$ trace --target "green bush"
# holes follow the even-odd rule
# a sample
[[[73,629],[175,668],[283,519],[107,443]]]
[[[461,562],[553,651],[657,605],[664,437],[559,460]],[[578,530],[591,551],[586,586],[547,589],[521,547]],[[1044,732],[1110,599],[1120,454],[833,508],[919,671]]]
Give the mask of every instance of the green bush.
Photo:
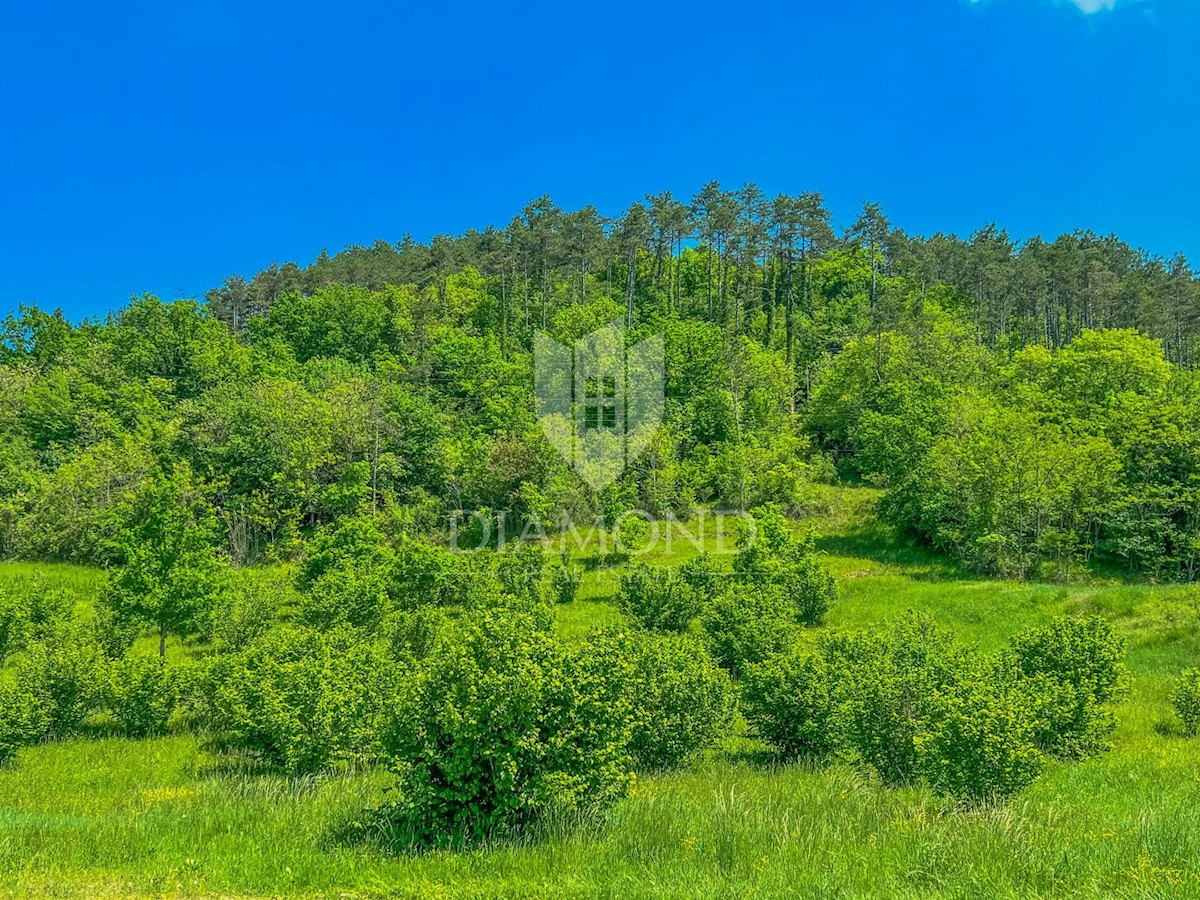
[[[131,737],[141,737],[165,733],[170,719],[184,694],[186,681],[179,666],[157,656],[130,656],[114,663],[111,668],[110,691],[108,703],[109,709],[124,735]]]
[[[396,558],[383,535],[368,516],[341,519],[321,531],[313,540],[307,557],[299,569],[296,583],[303,595],[299,605],[299,622],[316,628],[327,629],[344,624],[370,629],[378,628],[391,609],[395,585]]]
[[[369,630],[377,629],[391,610],[390,590],[391,586],[390,573],[370,568],[359,569],[347,567],[330,570],[323,574],[309,585],[299,604],[298,619],[302,624],[320,629],[330,629],[342,624]]]
[[[1183,672],[1171,695],[1171,701],[1176,712],[1183,724],[1186,732],[1189,736],[1195,736],[1200,730],[1200,670],[1194,669]]]
[[[1020,692],[993,678],[991,668],[973,661],[963,667],[953,685],[930,698],[929,708],[914,738],[918,773],[930,786],[944,794],[976,801],[1005,798],[1021,790],[1037,778],[1043,766],[1043,756],[1034,742],[1034,728]]]
[[[582,579],[581,569],[566,559],[562,564],[555,568],[552,578],[551,588],[556,602],[560,604],[570,604],[576,599]]]
[[[202,718],[218,748],[246,752],[290,774],[314,772],[338,762],[375,758],[381,725],[388,702],[397,689],[398,667],[378,645],[364,641],[355,629],[343,626],[326,633],[295,627],[275,628],[240,653],[214,657],[200,684]]]
[[[419,661],[424,659],[434,652],[439,640],[449,623],[449,614],[443,608],[434,606],[423,606],[410,610],[401,610],[394,615],[388,625],[388,639],[392,656],[398,660]]]
[[[74,599],[67,592],[55,587],[44,576],[38,575],[24,583],[0,590],[0,662],[11,653],[20,651],[30,642],[43,639],[54,627],[67,621],[73,614]]]
[[[295,590],[290,580],[269,572],[253,570],[240,570],[227,591],[217,602],[209,616],[203,634],[204,639],[218,652],[239,652],[268,631],[279,618],[281,609]]]
[[[790,605],[778,590],[741,584],[734,581],[704,610],[701,620],[710,652],[720,665],[739,677],[748,666],[764,661],[787,645],[795,628]]]
[[[822,640],[822,652],[829,670],[838,676],[834,696],[837,713],[834,728],[847,755],[870,766],[890,785],[913,781],[919,774],[917,737],[926,726],[934,696],[954,691],[960,667],[967,662],[967,654],[955,644],[951,633],[936,626],[929,616],[909,613],[891,624],[885,631],[835,635]]]
[[[703,595],[671,568],[659,567],[653,568],[641,563],[623,576],[616,604],[638,626],[650,630],[683,633],[703,610]]]
[[[786,520],[775,506],[767,506],[756,512],[752,528],[747,528],[739,540],[739,549],[734,558],[733,570],[748,589],[773,589],[788,599],[793,617],[798,623],[811,625],[819,623],[836,595],[836,584],[831,574],[821,566],[810,534],[798,538],[791,531]]]
[[[42,641],[32,644],[16,657],[14,675],[19,690],[35,698],[45,713],[45,737],[63,738],[75,734],[86,719],[101,710],[105,703],[109,661],[89,629],[83,623],[74,622],[57,628]]]
[[[133,646],[143,630],[143,623],[134,618],[124,615],[102,601],[96,604],[93,622],[93,635],[108,659],[113,660],[123,657]],[[204,623],[206,627],[212,620],[208,617]]]
[[[1043,755],[1035,743],[1036,720],[1025,704],[1026,696],[1018,682],[998,677],[992,659],[956,644],[950,633],[935,626],[928,616],[909,614],[882,631],[830,635],[821,640],[817,651],[794,649],[749,668],[741,688],[746,719],[762,738],[788,755],[834,756],[871,768],[889,785],[921,780],[944,794],[977,801],[1009,796],[1033,781],[1041,770]]]
[[[29,683],[16,681],[0,680],[0,766],[7,765],[21,747],[36,743],[44,737],[49,730],[51,712],[45,698],[34,693]]]
[[[999,668],[1017,681],[1036,720],[1035,741],[1042,750],[1058,758],[1071,759],[1080,758],[1107,747],[1106,739],[1116,725],[1112,713],[1103,706],[1127,692],[1128,674],[1123,664],[1124,644],[1114,633],[1111,625],[1099,617],[1063,617],[1042,628],[1029,629],[1014,638],[1008,651],[1002,655]]]
[[[394,577],[396,600],[402,607],[409,608],[428,604],[444,606],[467,605],[473,583],[469,574],[471,554],[453,552],[448,548],[413,539],[405,539],[398,548]]]
[[[507,833],[552,811],[565,810],[584,814],[605,806],[625,794],[630,778],[628,747],[632,724],[627,688],[631,667],[627,654],[609,634],[567,646],[555,639],[548,621],[522,609],[483,608],[456,624],[455,633],[439,645],[401,695],[386,745],[389,764],[398,776],[398,799],[387,812],[402,842],[423,846],[457,845]]]
[[[733,694],[728,675],[717,666],[702,643],[696,637],[683,635],[640,635],[625,637],[631,646],[634,661],[631,681],[634,724],[630,748],[635,765],[642,771],[658,771],[681,766],[698,753],[711,746],[728,731],[733,711]]]
[[[545,553],[538,545],[530,541],[521,540],[495,555],[496,570],[502,590],[511,595],[529,601],[538,601],[542,600],[543,580],[545,569]]]
[[[788,756],[824,757],[838,745],[833,731],[834,701],[831,675],[821,656],[807,651],[797,650],[789,653],[780,653],[766,661],[749,667],[741,687],[742,708],[748,722],[758,735]]]
[[[307,554],[297,573],[297,586],[306,593],[322,578],[332,573],[346,570],[390,572],[395,563],[395,556],[373,519],[367,516],[341,517],[317,533],[309,545]]]
[[[679,578],[692,589],[702,606],[706,606],[719,595],[728,577],[728,572],[719,571],[710,554],[706,552],[681,564],[677,570]]]

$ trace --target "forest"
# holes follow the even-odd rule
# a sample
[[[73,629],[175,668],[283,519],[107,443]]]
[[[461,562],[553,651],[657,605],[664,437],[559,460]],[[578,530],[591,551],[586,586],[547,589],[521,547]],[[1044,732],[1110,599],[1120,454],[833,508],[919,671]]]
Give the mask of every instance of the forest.
[[[1066,883],[1055,848],[1066,833],[1128,826],[1147,806],[1124,808],[1105,767],[1155,756],[1167,784],[1195,768],[1200,720],[1200,284],[1182,255],[1166,260],[1088,232],[1020,241],[992,224],[969,237],[906,235],[872,202],[841,232],[818,193],[769,198],[752,184],[730,192],[713,182],[686,202],[658,193],[612,218],[535,199],[505,227],[362,247],[227,279],[199,300],[140,296],[104,318],[79,322],[28,306],[4,320],[0,366],[0,782],[0,838],[11,816],[38,819],[0,847],[0,869],[14,885],[41,888],[51,876],[156,891],[360,890],[370,878],[408,879],[410,893],[544,895],[555,868],[546,848],[577,855],[582,879],[564,894],[697,896],[712,877],[728,892],[782,892],[815,849],[889,833],[862,891],[921,889],[909,852],[964,853],[980,868],[953,890],[1055,891]],[[609,323],[624,324],[630,344],[661,334],[665,352],[664,424],[614,483],[594,490],[547,441],[535,409],[533,347],[540,332],[568,344]],[[176,773],[172,754],[185,754],[186,793],[137,808],[161,827],[185,805],[204,826],[170,820],[178,845],[132,833],[117,799],[93,825],[56,825],[37,816],[96,815],[83,799],[38,794],[39,767]],[[1101,897],[1138,878],[1165,885],[1196,884],[1200,847],[1178,809],[1127,831],[1110,856],[1077,854],[1068,883]],[[252,834],[271,821],[259,872],[195,844],[206,834]],[[58,827],[93,829],[88,849],[52,850]],[[698,535],[697,522],[717,514],[731,522],[727,548]],[[657,805],[679,803],[644,840],[635,837]],[[850,808],[880,821],[833,835]],[[1055,795],[1072,810],[1030,825]],[[613,537],[602,550],[577,534],[582,524]],[[142,847],[142,863],[120,854],[125,841]],[[697,815],[710,831],[683,834]]]

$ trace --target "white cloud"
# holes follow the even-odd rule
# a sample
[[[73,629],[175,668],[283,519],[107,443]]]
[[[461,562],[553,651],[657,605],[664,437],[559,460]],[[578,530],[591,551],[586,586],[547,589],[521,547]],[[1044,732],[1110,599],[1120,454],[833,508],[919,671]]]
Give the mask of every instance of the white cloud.
[[[1070,3],[1088,16],[1102,11],[1115,9],[1120,2],[1126,5],[1133,3],[1143,2],[1143,0],[1056,0],[1060,3]],[[989,0],[971,0],[975,5]]]

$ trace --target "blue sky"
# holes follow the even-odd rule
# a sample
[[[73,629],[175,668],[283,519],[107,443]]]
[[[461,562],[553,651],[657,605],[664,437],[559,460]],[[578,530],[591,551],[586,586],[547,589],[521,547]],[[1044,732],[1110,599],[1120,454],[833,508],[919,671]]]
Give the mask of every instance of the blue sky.
[[[862,198],[876,200],[906,230],[969,232],[993,219],[1021,237],[1090,227],[1166,255],[1178,250],[1200,259],[1200,183],[1197,179],[1199,5],[1190,0],[869,0],[671,6],[651,3],[533,4],[241,3],[12,5],[0,36],[0,77],[6,89],[0,128],[0,312],[30,301],[77,317],[101,314],[145,290],[167,298],[200,294],[232,272],[252,273],[273,261],[309,261],[324,248],[505,223],[527,200],[547,192],[566,208],[590,202],[613,214],[648,192],[670,189],[685,197],[714,177],[730,187],[753,179],[767,192],[823,191],[841,225],[851,220]]]

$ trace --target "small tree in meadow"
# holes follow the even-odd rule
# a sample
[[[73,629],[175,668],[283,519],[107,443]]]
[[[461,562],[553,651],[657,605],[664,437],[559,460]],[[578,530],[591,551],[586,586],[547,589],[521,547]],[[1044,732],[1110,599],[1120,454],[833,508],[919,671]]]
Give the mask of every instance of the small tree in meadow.
[[[118,624],[136,622],[153,627],[159,636],[159,655],[164,657],[167,639],[171,634],[183,637],[196,633],[225,584],[229,566],[217,554],[218,529],[215,514],[184,465],[157,475],[135,496],[118,540],[125,565],[111,577],[101,599]]]

